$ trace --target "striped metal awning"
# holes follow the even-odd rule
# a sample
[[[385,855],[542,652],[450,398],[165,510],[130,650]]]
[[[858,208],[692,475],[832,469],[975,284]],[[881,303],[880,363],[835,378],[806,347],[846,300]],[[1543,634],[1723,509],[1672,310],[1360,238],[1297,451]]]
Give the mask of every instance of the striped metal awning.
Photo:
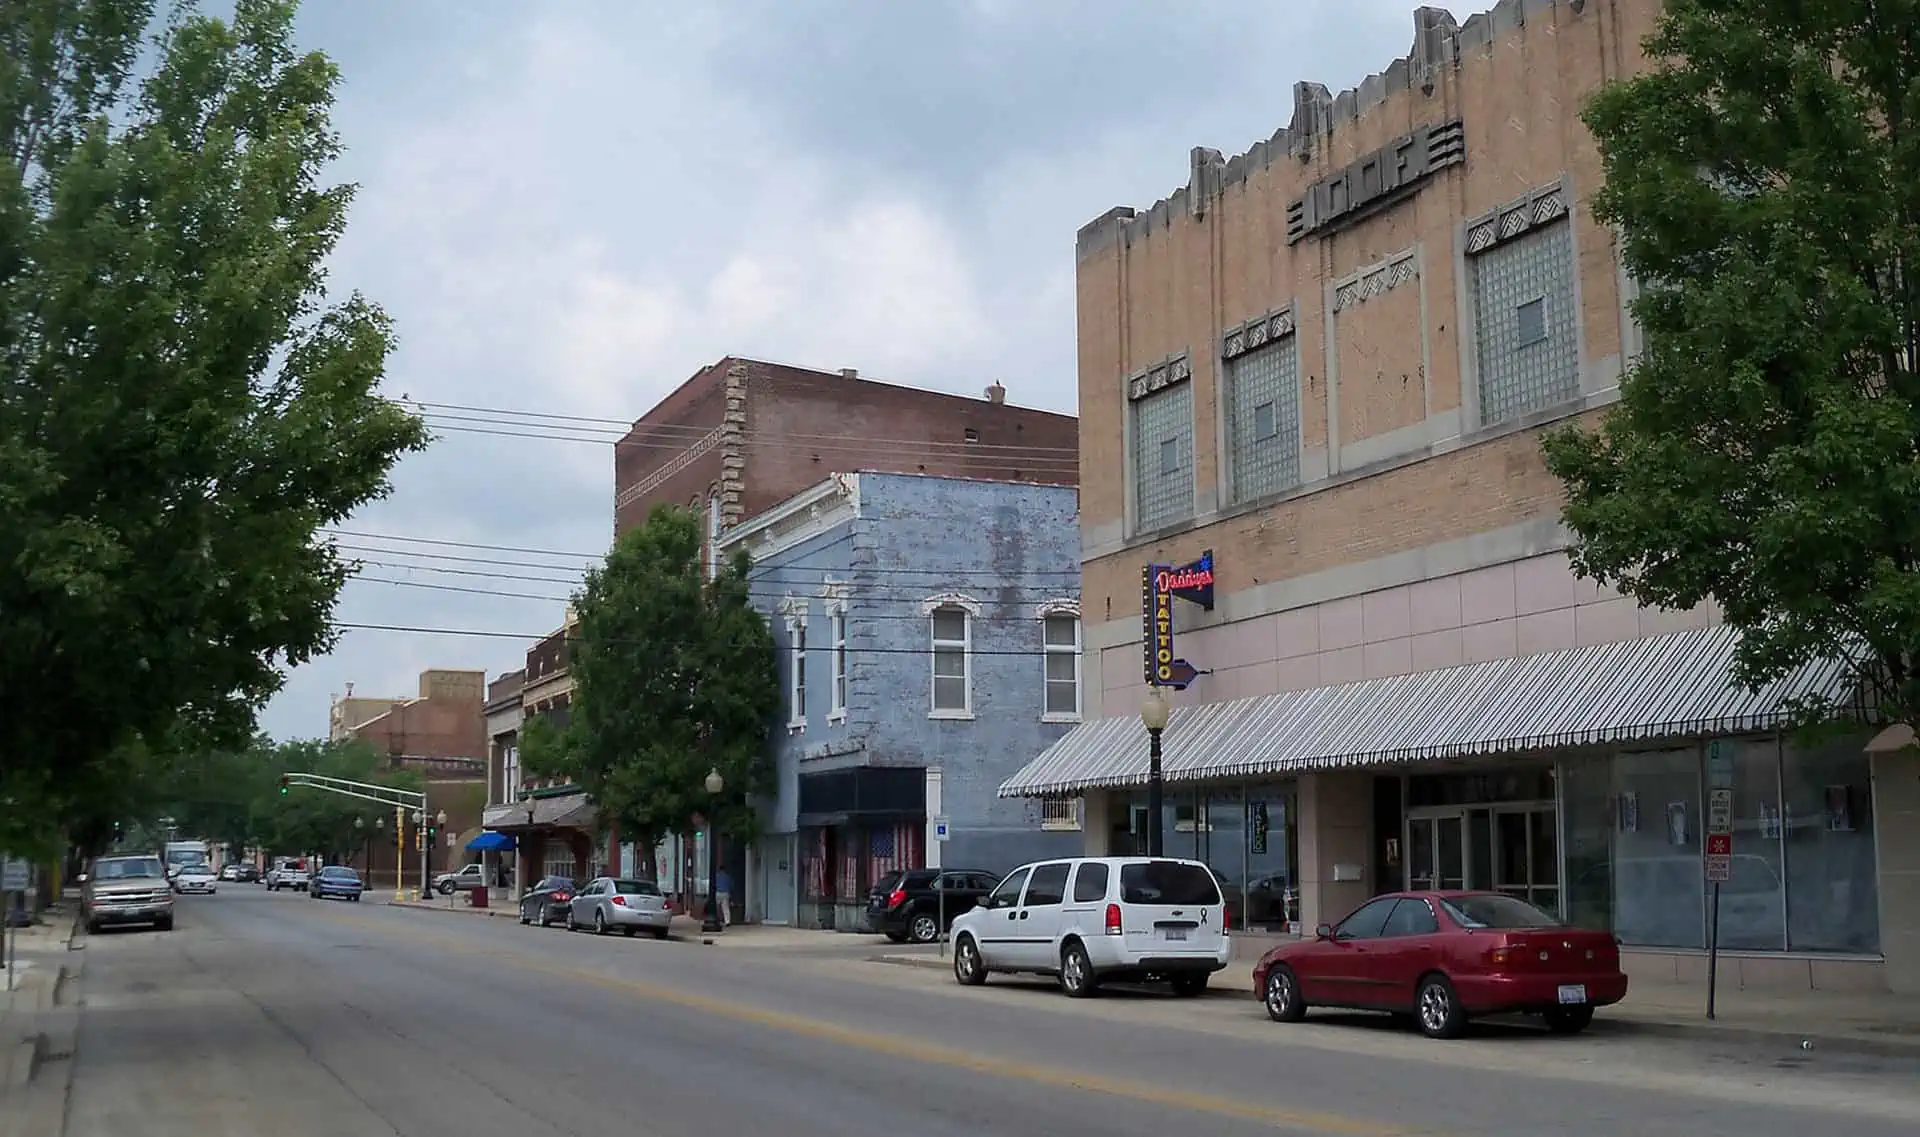
[[[1788,701],[1811,695],[1852,702],[1853,665],[1843,657],[1810,664],[1758,694],[1734,685],[1730,670],[1739,635],[1734,628],[1719,625],[1677,633],[1306,690],[1174,709],[1163,737],[1163,773],[1169,782],[1251,777],[1334,768],[1759,731],[1782,725]],[[1064,796],[1091,789],[1145,785],[1148,766],[1146,734],[1136,715],[1096,720],[1077,727],[998,788],[1002,798]]]

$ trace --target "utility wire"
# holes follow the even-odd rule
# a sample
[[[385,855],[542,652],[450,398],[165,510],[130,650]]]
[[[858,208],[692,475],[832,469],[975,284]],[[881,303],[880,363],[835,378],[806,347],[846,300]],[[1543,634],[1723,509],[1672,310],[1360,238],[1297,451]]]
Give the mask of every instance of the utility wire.
[[[493,597],[540,601],[556,604],[569,604],[573,597],[536,594],[489,588],[356,575],[352,579],[369,583]],[[860,611],[855,613],[863,619],[880,619],[925,621],[927,617],[914,613],[875,613]],[[849,603],[918,603],[923,597],[876,598],[853,595],[848,598]],[[788,598],[790,594],[777,592],[754,592],[749,590],[749,599],[776,601]],[[1026,604],[1040,602],[1058,597],[1022,598],[1019,603]]]
[[[532,634],[487,630],[349,622],[335,622],[332,627],[348,631],[374,631],[407,634],[436,635],[540,641],[552,637],[556,632]],[[1022,657],[1037,658],[1048,654],[1062,654],[1060,648],[1051,653],[1042,650],[976,649],[968,650],[968,655],[983,657]],[[849,645],[849,655],[896,654],[927,656],[934,654],[934,648],[882,648],[856,647]],[[611,638],[595,642],[633,646],[652,646],[651,641]]]

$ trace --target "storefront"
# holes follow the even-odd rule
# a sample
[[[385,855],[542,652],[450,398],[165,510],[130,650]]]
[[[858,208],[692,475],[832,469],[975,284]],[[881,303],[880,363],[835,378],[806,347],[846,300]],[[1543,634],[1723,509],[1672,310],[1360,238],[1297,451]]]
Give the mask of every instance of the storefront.
[[[1878,816],[1875,772],[1920,780],[1912,754],[1870,756],[1866,728],[1807,739],[1779,734],[1780,703],[1797,694],[1836,694],[1846,682],[1840,668],[1812,668],[1761,700],[1726,680],[1734,634],[1719,628],[1178,709],[1164,732],[1164,852],[1208,862],[1239,906],[1235,925],[1248,930],[1297,929],[1335,920],[1374,894],[1400,889],[1491,889],[1518,896],[1573,923],[1613,931],[1630,950],[1630,970],[1684,982],[1700,971],[1711,915],[1705,839],[1710,748],[1732,782],[1732,865],[1719,894],[1719,934],[1732,982],[1900,990],[1911,970],[1902,957],[1897,979],[1888,973],[1885,921],[1909,943],[1905,907],[1883,913],[1884,842],[1904,858],[1913,840]],[[1004,796],[1082,796],[1089,854],[1144,852],[1146,731],[1130,716],[1086,723],[1001,787]]]

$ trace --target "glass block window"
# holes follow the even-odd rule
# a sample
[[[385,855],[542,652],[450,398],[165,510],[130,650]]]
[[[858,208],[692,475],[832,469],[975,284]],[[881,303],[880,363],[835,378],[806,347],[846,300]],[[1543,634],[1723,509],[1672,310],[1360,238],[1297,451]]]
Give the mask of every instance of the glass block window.
[[[1299,410],[1297,337],[1289,334],[1227,363],[1227,412],[1233,498],[1243,502],[1292,488],[1300,483]]]
[[[1133,401],[1134,471],[1136,498],[1136,528],[1143,531],[1161,528],[1189,518],[1193,513],[1194,474],[1192,382],[1182,382]]]
[[[1579,392],[1579,365],[1574,313],[1571,227],[1564,217],[1480,252],[1470,260],[1475,312],[1481,423],[1494,425],[1574,398]]]

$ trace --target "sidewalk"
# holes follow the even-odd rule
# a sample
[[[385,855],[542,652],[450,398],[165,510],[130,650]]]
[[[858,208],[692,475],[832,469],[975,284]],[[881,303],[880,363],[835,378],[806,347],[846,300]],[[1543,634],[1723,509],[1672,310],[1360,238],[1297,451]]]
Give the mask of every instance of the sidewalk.
[[[0,1097],[20,1104],[0,1112],[0,1137],[57,1133],[63,1128],[79,1014],[73,983],[80,971],[79,957],[72,955],[73,908],[63,902],[42,915],[43,922],[18,931],[12,991],[0,990]]]
[[[1705,1018],[1705,987],[1633,983],[1623,1003],[1600,1010],[1591,1029],[1596,1033],[1637,1034],[1920,1059],[1920,997],[1883,994],[1721,989],[1716,996],[1716,1018]],[[1250,976],[1237,966],[1216,975],[1211,991],[1230,997],[1254,999]],[[948,957],[890,952],[877,956],[878,962],[927,968],[949,968]]]
[[[722,933],[710,934],[702,931],[700,918],[677,913],[671,922],[670,940],[739,949],[799,952],[808,951],[873,958],[885,950],[910,959],[919,959],[910,948],[891,944],[870,933],[850,933],[759,924],[730,924]],[[385,899],[386,906],[477,916],[492,916],[518,920],[518,913],[515,907],[478,909],[470,907],[462,895],[451,901],[437,897],[426,901],[398,900]],[[928,958],[936,958],[934,945],[927,945]]]

